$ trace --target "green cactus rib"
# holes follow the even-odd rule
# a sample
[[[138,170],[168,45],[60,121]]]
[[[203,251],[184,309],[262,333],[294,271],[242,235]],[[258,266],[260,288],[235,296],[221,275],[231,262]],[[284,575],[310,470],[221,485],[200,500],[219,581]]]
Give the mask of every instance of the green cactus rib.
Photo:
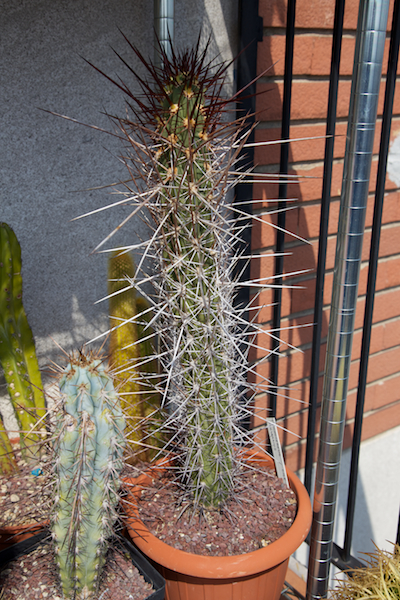
[[[123,465],[124,437],[125,422],[118,397],[115,392],[112,380],[105,370],[102,361],[94,357],[81,354],[69,363],[60,381],[63,405],[58,415],[54,447],[55,465],[55,474],[57,489],[52,522],[52,529],[64,598],[82,599],[91,598],[96,591],[107,548],[107,540],[111,536],[116,517],[115,507],[118,501],[119,477]]]
[[[16,460],[14,455],[12,446],[9,439],[4,426],[3,420],[0,415],[0,470],[3,476],[8,476],[16,473],[19,471]]]
[[[115,373],[115,379],[121,398],[121,405],[124,412],[130,419],[134,421],[143,416],[143,412],[138,391],[140,386],[135,368],[139,356],[138,333],[137,323],[133,318],[136,314],[136,306],[135,291],[129,285],[127,277],[133,279],[135,270],[132,259],[128,253],[123,254],[116,252],[110,256],[108,264],[108,282],[110,325],[110,361]]]
[[[117,251],[111,254],[108,264],[108,282],[110,321],[110,360],[113,370],[115,383],[118,387],[123,412],[130,422],[130,433],[127,440],[132,449],[131,465],[141,460],[148,461],[155,453],[160,442],[157,432],[160,425],[158,412],[160,404],[159,394],[153,390],[154,376],[158,371],[157,361],[153,358],[152,339],[153,331],[149,325],[151,314],[149,303],[143,297],[136,297],[135,289],[129,286],[129,280],[133,280],[136,269],[130,254]],[[147,378],[152,378],[151,384],[145,382]]]
[[[164,223],[163,230],[166,243],[162,245],[161,274],[163,281],[163,292],[169,300],[174,331],[180,335],[179,362],[187,423],[185,429],[186,463],[195,500],[207,507],[220,507],[232,491],[232,468],[234,461],[234,419],[232,395],[235,391],[232,384],[233,358],[229,350],[230,343],[229,324],[224,315],[231,302],[228,258],[222,244],[224,221],[218,211],[221,198],[209,165],[214,161],[211,146],[207,143],[208,133],[204,101],[208,87],[193,77],[193,73],[179,72],[175,77],[170,75],[169,82],[163,89],[164,99],[161,104],[161,124],[158,130],[160,147],[157,167],[162,181],[159,207],[156,215],[157,223]]]
[[[32,332],[28,323],[22,302],[21,249],[15,234],[11,228],[5,223],[0,223],[0,361],[3,368],[8,390],[20,430],[20,438],[22,447],[37,443],[39,436],[30,432],[39,419],[45,415],[46,411],[41,379]]]

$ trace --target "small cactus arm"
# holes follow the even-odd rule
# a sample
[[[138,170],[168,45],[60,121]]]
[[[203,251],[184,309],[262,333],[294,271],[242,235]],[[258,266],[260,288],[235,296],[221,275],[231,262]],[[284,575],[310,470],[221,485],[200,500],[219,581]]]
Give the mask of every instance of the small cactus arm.
[[[163,437],[161,429],[162,418],[160,393],[158,389],[160,378],[160,367],[157,357],[155,345],[155,337],[154,330],[150,323],[153,317],[153,312],[150,308],[150,304],[146,299],[141,296],[137,296],[136,301],[136,308],[138,316],[138,337],[140,341],[139,346],[141,362],[141,381],[142,393],[144,401],[144,411],[146,438],[148,446],[147,451],[147,459],[150,460],[157,454],[159,448],[163,446]]]
[[[63,407],[58,414],[54,446],[55,476],[57,489],[52,522],[52,529],[64,598],[82,599],[92,598],[98,586],[101,569],[104,563],[108,540],[112,534],[116,516],[115,508],[118,501],[119,476],[123,466],[124,437],[125,423],[118,396],[114,390],[113,381],[106,371],[101,360],[92,356],[84,356],[81,352],[78,357],[73,357],[60,380]]]
[[[116,252],[110,256],[108,266],[108,281],[110,324],[110,362],[114,372],[114,380],[119,392],[122,410],[129,422],[130,433],[129,440],[136,460],[147,460],[146,447],[140,448],[143,435],[138,425],[142,420],[144,415],[143,402],[140,395],[140,385],[136,367],[140,356],[140,350],[138,340],[138,327],[134,317],[136,316],[136,302],[134,289],[130,287],[127,277],[133,279],[135,272],[133,261],[129,254],[123,254]]]
[[[0,361],[3,368],[8,390],[20,430],[20,438],[22,447],[37,443],[39,435],[30,433],[39,419],[45,415],[46,411],[41,379],[32,332],[25,313],[22,302],[21,248],[14,232],[6,223],[0,223]]]
[[[148,302],[143,298],[136,298],[135,289],[129,286],[129,279],[133,279],[135,275],[135,266],[130,254],[115,252],[110,257],[108,267],[108,282],[110,321],[110,362],[114,372],[114,378],[120,396],[123,413],[130,421],[130,432],[128,439],[133,454],[132,461],[149,460],[153,453],[151,448],[157,440],[151,439],[148,426],[143,432],[145,419],[155,413],[159,404],[159,396],[146,385],[145,378],[150,374],[156,372],[158,362],[153,358],[152,341],[153,330],[147,325],[150,318]]]

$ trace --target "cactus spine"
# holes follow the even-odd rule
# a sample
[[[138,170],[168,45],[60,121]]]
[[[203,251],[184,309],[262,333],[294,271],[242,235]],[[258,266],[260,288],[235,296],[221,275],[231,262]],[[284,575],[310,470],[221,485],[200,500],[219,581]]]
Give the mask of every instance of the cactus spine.
[[[56,484],[57,488],[52,523],[52,528],[63,591],[65,598],[91,598],[97,587],[107,548],[107,540],[111,535],[116,516],[115,507],[118,500],[119,476],[123,466],[124,434],[125,422],[113,383],[100,360],[91,356],[86,357],[81,352],[78,357],[72,358],[60,381],[63,405],[58,415],[54,447]]]
[[[46,411],[41,378],[35,351],[33,336],[22,303],[21,248],[14,232],[6,223],[0,223],[0,361],[3,368],[8,390],[20,430],[21,446],[25,446],[38,442],[38,435],[29,433],[40,418],[44,416]]]
[[[240,428],[240,420],[248,414],[253,386],[246,381],[247,353],[243,348],[242,314],[247,308],[234,309],[233,301],[236,289],[233,273],[237,265],[235,246],[240,238],[241,226],[232,227],[234,215],[225,195],[233,184],[231,174],[247,135],[243,131],[245,118],[230,123],[224,115],[227,103],[221,96],[227,65],[214,67],[198,49],[169,57],[163,55],[161,68],[154,67],[130,44],[152,78],[150,83],[138,77],[143,92],[139,102],[124,84],[113,81],[127,96],[127,117],[112,119],[126,141],[123,156],[131,177],[126,203],[137,200],[137,206],[145,205],[150,214],[151,240],[142,244],[145,254],[155,259],[158,277],[142,263],[140,277],[135,278],[135,286],[140,293],[142,282],[152,280],[154,288],[155,326],[159,341],[161,372],[165,373],[163,400],[170,407],[164,427],[170,436],[165,448],[173,452],[178,466],[178,478],[196,508],[222,507],[233,491],[238,459],[238,448],[247,438]]]

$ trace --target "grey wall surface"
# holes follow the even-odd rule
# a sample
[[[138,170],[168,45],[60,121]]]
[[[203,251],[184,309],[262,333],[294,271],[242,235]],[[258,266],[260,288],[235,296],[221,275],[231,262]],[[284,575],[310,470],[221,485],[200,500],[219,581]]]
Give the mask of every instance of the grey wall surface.
[[[0,102],[2,117],[0,133],[0,218],[15,230],[22,247],[24,304],[36,341],[38,357],[42,367],[60,354],[52,338],[66,350],[76,348],[107,328],[107,303],[93,304],[107,293],[107,260],[104,254],[90,254],[96,246],[126,214],[123,210],[108,211],[77,221],[71,221],[74,217],[107,204],[115,198],[109,189],[89,189],[107,185],[125,178],[124,169],[117,159],[118,146],[112,137],[51,115],[39,109],[57,112],[86,123],[110,129],[110,124],[102,112],[121,114],[124,108],[123,95],[84,61],[83,56],[112,76],[123,75],[130,84],[134,84],[112,51],[112,47],[129,59],[139,72],[143,72],[119,33],[119,27],[146,56],[153,57],[153,0],[1,0],[0,5]],[[229,60],[237,51],[237,2],[228,0],[177,0],[175,35],[177,48],[194,43],[201,28],[203,37],[211,36],[211,51]],[[120,244],[133,243],[146,234],[143,224],[137,219],[121,230],[116,240]]]

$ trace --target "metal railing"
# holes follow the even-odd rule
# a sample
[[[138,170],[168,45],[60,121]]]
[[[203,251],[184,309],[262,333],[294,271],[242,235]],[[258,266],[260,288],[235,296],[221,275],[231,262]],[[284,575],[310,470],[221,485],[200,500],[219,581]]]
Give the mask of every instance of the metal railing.
[[[400,0],[395,0],[386,79],[386,84],[373,221],[360,363],[355,421],[352,448],[344,544],[342,549],[330,541],[329,560],[341,569],[357,567],[361,564],[351,553],[359,457],[369,354],[377,268],[387,161],[400,39]],[[312,486],[313,463],[315,454],[317,397],[321,346],[321,333],[326,254],[327,248],[329,210],[331,190],[334,142],[343,23],[345,0],[336,0],[332,45],[332,50],[326,131],[318,257],[316,272],[316,288],[314,310],[312,352],[305,473],[305,485],[310,493]],[[282,117],[281,139],[290,139],[290,109],[292,82],[293,53],[295,29],[296,0],[287,0],[286,49]],[[276,241],[275,283],[282,282],[284,269],[283,260],[285,241],[283,232],[285,228],[285,211],[279,211]],[[276,416],[276,388],[278,384],[279,356],[277,341],[271,360],[271,392],[269,396],[269,415]],[[369,10],[374,1],[374,7],[370,14],[382,11],[380,23],[385,21],[386,0],[360,0],[360,12]],[[279,330],[281,321],[281,288],[275,290],[272,330]],[[311,598],[325,596],[328,578],[324,577],[325,581],[321,587],[309,581],[307,597]],[[289,144],[281,144],[280,173],[287,173],[289,164]],[[287,189],[283,182],[279,187],[280,208],[285,204]],[[397,532],[397,543],[400,543],[400,517]],[[250,80],[256,76],[254,71],[248,76]],[[358,39],[362,39],[362,32],[358,31]]]

